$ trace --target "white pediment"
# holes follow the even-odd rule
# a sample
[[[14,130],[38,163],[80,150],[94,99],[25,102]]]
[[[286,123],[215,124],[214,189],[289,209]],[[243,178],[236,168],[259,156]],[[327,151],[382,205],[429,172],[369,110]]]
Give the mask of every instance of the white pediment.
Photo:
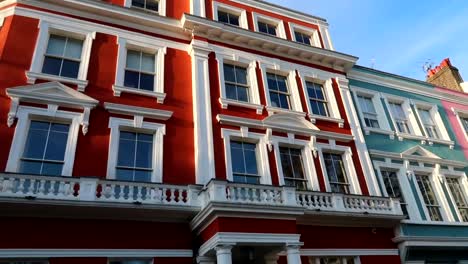
[[[99,103],[95,99],[73,89],[58,82],[48,82],[44,83],[24,86],[15,87],[7,89],[7,94],[10,98],[19,100],[20,101],[24,101],[37,103],[52,104],[76,108],[93,108]]]
[[[264,119],[263,123],[265,127],[272,128],[275,130],[286,132],[291,131],[300,131],[304,133],[311,134],[315,132],[320,131],[317,127],[303,117],[297,115],[284,113],[280,113],[278,114],[274,114]]]
[[[428,158],[437,159],[441,159],[440,157],[424,148],[420,146],[415,146],[401,153],[401,156],[408,156]]]

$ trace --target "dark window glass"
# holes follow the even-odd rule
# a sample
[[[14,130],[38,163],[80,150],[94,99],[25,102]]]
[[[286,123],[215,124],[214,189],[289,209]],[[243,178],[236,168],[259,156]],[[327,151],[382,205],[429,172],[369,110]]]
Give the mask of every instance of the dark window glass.
[[[311,45],[311,36],[309,35],[307,35],[301,32],[296,31],[295,34],[296,42],[303,43],[301,44]]]
[[[82,49],[83,41],[81,40],[61,36],[57,35],[50,35],[47,48],[44,59],[42,70],[43,73],[61,76],[71,78],[77,78],[79,71]]]
[[[275,36],[277,35],[276,30],[276,26],[266,23],[258,21],[258,26],[259,32],[260,32]]]
[[[447,178],[447,184],[449,188],[455,203],[459,211],[460,215],[462,219],[461,220],[465,222],[468,222],[468,203],[459,181],[458,179],[454,178]]]
[[[64,162],[69,130],[69,124],[64,124],[40,121],[31,121],[23,153],[20,164],[20,168],[19,172],[23,173],[45,175],[52,175],[57,176],[61,175]]]
[[[388,171],[382,170],[381,173],[386,190],[389,197],[396,198],[400,200],[402,210],[405,215],[408,216],[407,208],[407,204],[405,201],[400,185],[397,174],[395,171]]]
[[[347,177],[342,157],[343,156],[339,154],[327,153],[323,153],[327,174],[332,192],[345,193],[347,194],[350,193],[348,180]]]
[[[260,184],[260,176],[258,173],[257,161],[256,152],[256,144],[235,141],[231,141],[231,146],[230,144],[231,152],[231,162],[234,182],[252,184]]]
[[[329,116],[328,108],[328,104],[323,86],[323,85],[312,82],[306,82],[307,89],[309,97],[309,101],[312,109],[311,109],[313,114],[316,115],[325,116]]]
[[[145,53],[141,51],[127,50],[127,58],[125,71],[124,84],[125,87],[133,88],[137,89],[150,91],[154,91],[155,67],[155,55],[153,54]]]
[[[303,162],[301,151],[300,149],[297,149],[285,147],[280,147],[280,156],[285,185],[295,187],[302,190],[307,190],[307,182],[305,178]]]
[[[237,26],[239,26],[239,16],[237,15],[226,12],[219,10],[218,11],[218,21],[221,22],[232,25]]]
[[[286,81],[286,77],[275,74],[269,73],[267,75],[267,79],[270,98],[271,104],[273,107],[277,107],[285,109],[290,109],[290,96]]]
[[[120,131],[119,147],[118,152],[118,157],[116,171],[116,179],[121,180],[143,182],[150,182],[152,178],[153,166],[153,135],[151,134],[138,133],[132,132]]]
[[[467,117],[463,117],[462,119],[461,117],[461,121],[466,134],[468,137],[468,119]]]
[[[425,109],[418,109],[419,115],[419,116],[421,119],[421,121],[427,136],[431,138],[439,138],[439,137],[436,126],[432,118],[432,116],[429,110]]]
[[[405,112],[401,103],[398,103],[390,102],[389,105],[390,110],[393,116],[398,132],[405,133],[409,134],[410,132],[408,124],[407,116],[406,116]]]
[[[226,91],[226,95],[228,99],[239,101],[248,102],[249,100],[248,88],[249,88],[247,81],[247,69],[236,65],[224,64],[224,74]]]
[[[135,7],[141,8],[152,11],[158,12],[159,10],[159,1],[157,0],[132,0],[132,6]]]
[[[361,109],[366,127],[376,128],[380,128],[380,126],[378,120],[378,116],[375,109],[374,105],[371,98],[365,96],[359,95],[357,96],[359,105]]]
[[[442,216],[440,210],[440,206],[435,195],[435,193],[431,184],[428,176],[424,175],[416,175],[416,179],[420,190],[423,197],[424,202],[428,212],[429,212],[430,220],[435,221],[443,221]]]

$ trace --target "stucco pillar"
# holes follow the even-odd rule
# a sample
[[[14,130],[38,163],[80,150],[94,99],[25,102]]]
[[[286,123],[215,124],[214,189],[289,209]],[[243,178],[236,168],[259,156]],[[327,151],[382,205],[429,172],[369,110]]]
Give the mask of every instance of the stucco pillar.
[[[298,245],[287,245],[286,247],[287,259],[287,263],[290,264],[301,264],[300,250],[299,252],[300,246]]]
[[[231,251],[233,246],[231,245],[220,245],[215,248],[217,260],[217,264],[232,264],[232,253]]]
[[[195,134],[194,132],[195,148],[196,184],[204,184],[208,183],[210,179],[215,178],[214,152],[213,141],[213,134],[211,110],[210,84],[209,75],[209,55],[211,51],[207,42],[192,40],[190,53],[192,60],[192,82],[193,106],[193,111]]]

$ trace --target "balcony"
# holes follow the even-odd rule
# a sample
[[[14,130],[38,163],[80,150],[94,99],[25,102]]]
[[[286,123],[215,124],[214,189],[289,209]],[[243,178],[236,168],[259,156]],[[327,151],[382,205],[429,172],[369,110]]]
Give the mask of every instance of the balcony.
[[[315,216],[320,215],[337,217],[348,216],[391,218],[399,220],[403,217],[399,201],[389,198],[306,191],[299,191],[291,187],[280,187],[265,185],[255,185],[232,183],[225,181],[213,180],[203,188],[199,186],[179,186],[166,184],[126,182],[86,177],[79,178],[67,177],[57,177],[2,173],[0,177],[0,199],[4,202],[19,202],[23,204],[46,205],[90,205],[100,211],[106,208],[114,208],[114,210],[128,209],[129,214],[133,214],[131,209],[141,209],[153,211],[169,210],[178,215],[183,211],[188,212],[182,217],[193,217],[198,218],[206,216],[206,212],[222,211],[258,213],[304,216]]]

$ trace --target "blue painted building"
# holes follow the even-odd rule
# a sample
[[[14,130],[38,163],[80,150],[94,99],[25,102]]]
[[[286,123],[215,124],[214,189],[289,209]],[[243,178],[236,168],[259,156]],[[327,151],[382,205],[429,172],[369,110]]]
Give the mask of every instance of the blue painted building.
[[[359,66],[355,66],[348,76],[355,106],[360,121],[359,125],[364,135],[372,163],[379,183],[381,195],[401,199],[403,211],[408,216],[395,231],[394,241],[399,244],[400,253],[403,263],[468,263],[468,199],[467,162],[460,144],[456,138],[442,101],[447,101],[467,105],[466,99],[448,95],[434,88],[431,84]]]

